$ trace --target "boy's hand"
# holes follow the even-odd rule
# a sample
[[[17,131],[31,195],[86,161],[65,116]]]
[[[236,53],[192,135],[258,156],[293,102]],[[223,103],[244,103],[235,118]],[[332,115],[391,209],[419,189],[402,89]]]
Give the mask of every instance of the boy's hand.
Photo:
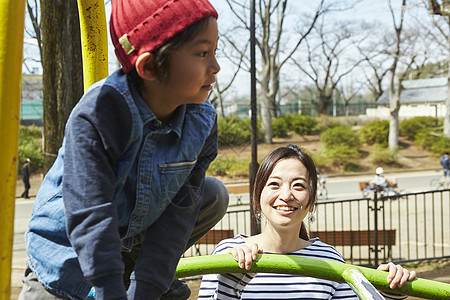
[[[390,285],[391,290],[397,286],[402,287],[408,280],[412,280],[416,277],[416,273],[414,270],[410,271],[404,268],[400,265],[395,265],[394,263],[390,262],[387,264],[381,264],[376,270],[389,271],[389,274],[387,278],[387,281]]]
[[[252,264],[252,261],[257,259],[258,252],[259,253],[263,253],[263,250],[259,248],[257,244],[255,243],[251,243],[253,244],[247,244],[228,249],[227,253],[231,253],[236,261],[239,263],[239,267],[242,268],[246,268],[244,269],[249,270]]]

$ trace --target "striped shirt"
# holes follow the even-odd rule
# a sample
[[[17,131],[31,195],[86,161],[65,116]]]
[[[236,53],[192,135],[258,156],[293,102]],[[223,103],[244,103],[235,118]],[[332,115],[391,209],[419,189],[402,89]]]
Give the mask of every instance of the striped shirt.
[[[359,299],[347,283],[342,283],[321,279],[296,275],[265,273],[228,273],[226,274],[212,274],[204,275],[200,287],[198,299],[281,299]],[[333,247],[320,241],[317,237],[309,241],[313,244],[309,246],[286,255],[315,258],[343,263],[346,263],[339,252]],[[232,248],[245,243],[239,235],[235,237],[221,241],[214,250],[212,255],[227,253],[227,249]],[[382,294],[388,299],[404,299],[404,296],[390,295]]]

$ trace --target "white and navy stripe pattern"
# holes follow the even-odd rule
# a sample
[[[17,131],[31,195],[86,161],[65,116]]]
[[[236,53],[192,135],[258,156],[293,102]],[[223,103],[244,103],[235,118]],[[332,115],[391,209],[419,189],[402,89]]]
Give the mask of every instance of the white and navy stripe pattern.
[[[198,299],[281,299],[359,299],[348,284],[309,277],[283,274],[259,273],[234,273],[232,274],[212,274],[204,275],[200,287]],[[313,244],[307,247],[286,255],[306,257],[321,259],[345,263],[339,252],[333,247],[320,241],[317,237],[309,241]],[[224,240],[219,243],[212,254],[226,254],[226,250],[245,243],[239,235],[236,237]],[[388,299],[404,299],[404,296],[383,295]]]

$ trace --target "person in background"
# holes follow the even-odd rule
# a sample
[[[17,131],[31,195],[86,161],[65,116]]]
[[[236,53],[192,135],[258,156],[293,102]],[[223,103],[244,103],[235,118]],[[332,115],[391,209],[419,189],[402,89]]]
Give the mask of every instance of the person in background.
[[[92,85],[73,109],[66,125],[63,144],[53,165],[46,175],[38,192],[26,237],[27,267],[20,299],[85,299],[89,296],[98,299],[187,299],[191,292],[186,284],[174,278],[177,263],[185,251],[211,229],[225,214],[228,204],[228,193],[223,183],[214,178],[205,177],[206,170],[217,155],[218,130],[216,112],[207,99],[220,68],[215,55],[218,41],[217,12],[208,0],[112,0],[111,9],[110,32],[116,55],[122,67],[106,78]]]
[[[443,174],[441,184],[442,186],[447,187],[449,182],[450,172],[450,161],[449,154],[450,153],[446,152],[441,156],[440,161],[441,165],[443,169]]]
[[[377,167],[376,170],[376,174],[372,180],[371,182],[372,186],[371,188],[377,191],[378,192],[385,190],[389,185],[384,175],[384,169],[381,167]]]
[[[29,197],[30,181],[30,174],[29,167],[31,163],[31,160],[28,158],[27,157],[22,168],[22,178],[24,185],[24,189],[25,189],[21,196],[22,197],[26,199],[27,199],[31,198]]]
[[[238,235],[233,238],[222,240],[213,251],[212,255],[231,253],[241,268],[249,270],[258,253],[270,253],[314,258],[343,263],[345,262],[340,253],[332,246],[321,242],[319,238],[310,239],[304,221],[305,217],[310,219],[314,211],[316,203],[317,176],[314,162],[306,152],[294,145],[288,145],[274,150],[264,158],[256,174],[253,196],[255,212],[264,215],[266,222],[264,230],[261,234],[253,236]],[[359,299],[347,283],[341,283],[304,276],[281,274],[249,273],[234,273],[232,274],[212,274],[203,276],[198,299],[262,299],[261,294],[266,299]],[[391,288],[404,285],[406,281],[414,279],[416,275],[415,271],[410,271],[392,263],[379,265],[378,270],[389,270],[387,280]],[[405,296],[385,294],[387,299],[403,299]]]
[[[397,185],[397,179],[395,178],[386,178],[384,175],[384,169],[381,167],[377,167],[376,170],[376,174],[370,183],[370,186],[369,186],[372,190],[376,190],[378,192],[385,191],[383,192],[389,193],[390,192],[396,195],[400,194],[396,191]]]

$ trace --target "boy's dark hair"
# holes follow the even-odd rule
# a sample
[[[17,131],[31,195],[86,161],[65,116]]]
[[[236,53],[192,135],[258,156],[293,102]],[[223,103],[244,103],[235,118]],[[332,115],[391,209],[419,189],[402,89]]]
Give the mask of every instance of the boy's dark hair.
[[[163,83],[167,81],[169,74],[170,65],[169,64],[169,58],[170,54],[177,50],[183,45],[194,38],[201,30],[205,29],[210,18],[214,18],[211,16],[206,18],[205,18],[194,24],[189,27],[171,39],[165,44],[151,52],[153,53],[155,60],[155,70],[156,76],[160,83]],[[138,74],[135,68],[133,68],[128,75],[131,77],[138,91],[140,91],[143,83],[142,78]]]
[[[317,181],[317,173],[315,164],[311,157],[302,149],[292,144],[290,144],[285,147],[278,148],[269,153],[263,160],[257,172],[255,179],[255,183],[253,193],[253,204],[255,213],[259,214],[261,207],[260,199],[263,189],[267,182],[267,181],[275,166],[280,160],[291,158],[298,159],[305,167],[307,171],[310,189],[310,195],[308,204],[308,208],[316,203]],[[299,234],[300,238],[307,240],[310,238],[304,224],[303,223]]]

